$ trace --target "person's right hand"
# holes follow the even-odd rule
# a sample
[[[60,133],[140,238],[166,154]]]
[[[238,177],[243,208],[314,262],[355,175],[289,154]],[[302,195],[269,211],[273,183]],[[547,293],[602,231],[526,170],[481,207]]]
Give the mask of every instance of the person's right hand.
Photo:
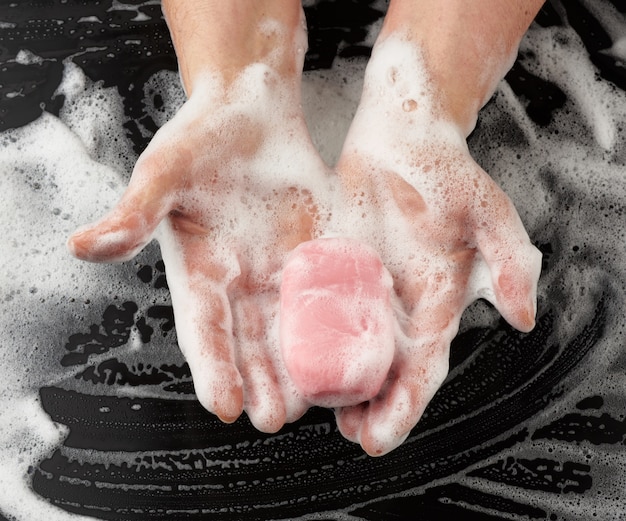
[[[226,422],[233,422],[245,408],[253,424],[262,431],[272,432],[302,415],[308,406],[288,377],[279,353],[277,327],[280,276],[285,256],[298,244],[317,236],[328,215],[327,199],[328,170],[312,144],[300,108],[299,81],[288,82],[265,65],[253,64],[227,90],[216,78],[206,77],[195,81],[193,93],[174,118],[160,129],[137,163],[127,190],[118,204],[104,219],[73,234],[68,245],[77,258],[99,262],[128,261],[156,235],[166,266],[180,347],[189,364],[198,398],[204,407]]]

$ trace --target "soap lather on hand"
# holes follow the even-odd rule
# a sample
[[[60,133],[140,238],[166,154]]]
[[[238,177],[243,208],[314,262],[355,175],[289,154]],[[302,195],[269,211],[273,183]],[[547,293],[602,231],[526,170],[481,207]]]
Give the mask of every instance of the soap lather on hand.
[[[69,248],[79,259],[111,263],[131,259],[155,236],[160,242],[174,308],[179,345],[190,366],[197,396],[204,407],[226,422],[234,422],[244,410],[256,428],[271,433],[296,420],[313,404],[334,408],[340,433],[372,455],[384,455],[405,440],[448,373],[448,350],[464,308],[477,296],[489,298],[507,321],[524,332],[534,327],[540,260],[511,201],[471,157],[465,140],[476,122],[477,114],[511,65],[521,38],[544,0],[474,0],[392,0],[365,74],[363,95],[334,172],[324,164],[309,134],[302,109],[300,85],[306,47],[306,25],[299,0],[185,0],[162,0],[188,100],[174,118],[161,128],[137,162],[125,195],[107,216],[70,237]],[[480,288],[474,280],[488,280]]]

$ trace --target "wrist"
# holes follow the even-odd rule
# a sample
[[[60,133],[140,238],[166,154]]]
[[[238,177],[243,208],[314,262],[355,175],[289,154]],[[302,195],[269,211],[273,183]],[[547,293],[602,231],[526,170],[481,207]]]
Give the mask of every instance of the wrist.
[[[254,64],[262,63],[286,78],[300,78],[307,44],[306,35],[306,26],[302,9],[298,0],[257,0],[253,3],[240,0],[230,0],[226,2],[219,0],[163,0],[163,8],[177,56],[181,78],[187,94],[191,95],[199,78],[208,74],[218,77],[228,87],[244,69]]]
[[[404,1],[396,0],[391,2],[378,42],[398,35],[418,49],[424,70],[435,92],[440,115],[461,128],[466,136],[473,130],[479,111],[492,95],[500,81],[513,64],[522,37],[544,0],[474,0],[468,3],[464,0],[426,0]]]
[[[443,106],[441,84],[433,80],[420,49],[403,36],[395,34],[383,39],[379,38],[374,48],[365,72],[362,95],[357,116],[359,120],[372,118],[367,124],[362,121],[356,126],[365,129],[369,127],[371,136],[382,134],[387,137],[390,147],[394,143],[412,143],[417,146],[429,142],[442,142],[447,141],[454,145],[465,143],[465,133],[463,127]],[[372,127],[379,130],[375,133],[371,132]]]
[[[469,154],[463,128],[442,112],[435,87],[427,74],[419,49],[397,34],[377,41],[365,72],[362,95],[358,109],[347,136],[337,168],[339,175],[348,178],[356,171],[393,173],[415,187],[420,186],[429,178],[437,175],[437,165],[424,163],[428,156],[460,157]]]
[[[472,56],[461,56],[457,50],[452,50],[448,44],[435,40],[426,40],[416,39],[413,33],[397,33],[382,35],[377,41],[374,51],[386,55],[381,61],[389,63],[394,62],[393,51],[389,48],[402,49],[403,58],[396,68],[404,75],[413,76],[413,84],[419,83],[422,102],[426,102],[430,118],[435,121],[446,122],[450,125],[456,127],[463,136],[467,137],[475,127],[479,111],[492,95],[501,79],[512,63],[509,59],[501,59],[497,62],[490,64],[483,62],[479,63],[478,54],[468,51]],[[451,47],[459,47],[456,43]]]

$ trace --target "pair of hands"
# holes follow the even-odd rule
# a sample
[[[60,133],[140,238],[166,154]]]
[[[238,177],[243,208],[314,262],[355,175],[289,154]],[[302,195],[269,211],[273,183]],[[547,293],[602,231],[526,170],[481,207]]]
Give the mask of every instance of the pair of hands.
[[[406,90],[411,80],[400,72],[381,74],[374,56],[367,73],[363,98],[334,172],[323,163],[310,139],[300,105],[299,90],[263,64],[250,65],[225,95],[210,78],[197,84],[180,112],[160,129],[138,161],[125,194],[111,213],[95,224],[80,230],[70,238],[69,247],[78,258],[100,262],[128,261],[156,236],[167,268],[180,348],[188,361],[199,402],[225,422],[235,421],[244,409],[257,429],[272,433],[303,415],[311,403],[287,372],[279,343],[281,274],[290,253],[297,245],[329,235],[360,241],[377,251],[393,282],[392,292],[394,349],[389,372],[378,394],[367,401],[335,408],[338,426],[344,437],[359,443],[371,455],[382,455],[402,443],[447,374],[449,346],[465,307],[477,297],[488,298],[512,325],[526,332],[534,326],[536,286],[541,256],[531,243],[510,200],[472,159],[461,136],[450,137],[450,125],[439,122],[420,95]]]

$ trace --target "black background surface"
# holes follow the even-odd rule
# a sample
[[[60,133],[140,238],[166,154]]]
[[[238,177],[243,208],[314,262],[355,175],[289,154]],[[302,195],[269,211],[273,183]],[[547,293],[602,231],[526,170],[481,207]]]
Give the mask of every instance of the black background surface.
[[[168,519],[258,519],[291,518],[315,512],[328,512],[318,519],[336,519],[338,510],[368,521],[399,520],[556,519],[556,515],[526,499],[515,499],[474,489],[457,476],[481,478],[520,489],[527,499],[535,492],[570,496],[573,503],[587,499],[600,470],[592,465],[548,455],[529,459],[508,456],[488,464],[483,461],[523,442],[554,440],[577,447],[581,444],[624,446],[626,420],[604,409],[604,397],[592,393],[567,414],[546,419],[541,426],[527,423],[564,393],[563,383],[605,334],[612,290],[608,283],[594,292],[594,315],[579,325],[576,339],[563,342],[553,334],[562,311],[546,302],[540,307],[537,328],[529,334],[517,333],[502,320],[495,329],[470,329],[453,343],[451,369],[464,367],[446,382],[407,442],[389,456],[375,459],[364,456],[360,448],[342,439],[328,410],[315,409],[276,435],[261,435],[244,417],[232,425],[223,425],[195,402],[189,372],[185,363],[132,369],[116,358],[115,349],[128,343],[132,328],[137,328],[148,345],[154,335],[168,336],[175,342],[172,308],[157,304],[142,312],[128,295],[106,306],[101,321],[88,330],[66,331],[66,354],[59,362],[68,368],[87,365],[77,378],[85,384],[81,392],[54,386],[40,389],[42,407],[51,418],[71,429],[66,441],[31,471],[33,491],[59,508],[100,519],[131,520]],[[43,111],[57,115],[65,100],[54,94],[63,76],[63,60],[69,57],[94,81],[117,87],[123,99],[127,134],[139,154],[158,126],[146,113],[143,85],[157,70],[176,70],[176,59],[159,6],[127,0],[139,6],[137,11],[110,10],[113,1],[54,1],[0,2],[0,20],[7,23],[0,30],[0,131],[23,126],[39,117]],[[384,15],[379,2],[323,0],[306,9],[310,40],[305,69],[331,69],[336,56],[366,57],[371,50],[364,42],[368,26]],[[578,0],[563,3],[567,19],[548,3],[536,19],[541,26],[570,24],[580,36],[601,80],[626,90],[625,68],[602,51],[613,44],[607,33]],[[505,79],[537,126],[546,126],[568,98],[560,87],[530,73],[521,57]],[[171,398],[145,398],[89,392],[89,384],[138,387],[159,382]],[[168,292],[162,263],[156,258],[136,268],[137,280],[157,292]],[[46,59],[42,63],[20,64],[14,58],[22,48]],[[556,245],[537,244],[545,254],[545,268],[550,271]],[[110,358],[96,366],[88,363],[93,354],[110,353]],[[121,451],[121,462],[105,465],[106,453]],[[99,23],[76,23],[81,17],[97,16]],[[6,94],[21,91],[21,96],[7,98]],[[138,12],[148,16],[136,21]],[[103,422],[102,409],[109,411]]]

